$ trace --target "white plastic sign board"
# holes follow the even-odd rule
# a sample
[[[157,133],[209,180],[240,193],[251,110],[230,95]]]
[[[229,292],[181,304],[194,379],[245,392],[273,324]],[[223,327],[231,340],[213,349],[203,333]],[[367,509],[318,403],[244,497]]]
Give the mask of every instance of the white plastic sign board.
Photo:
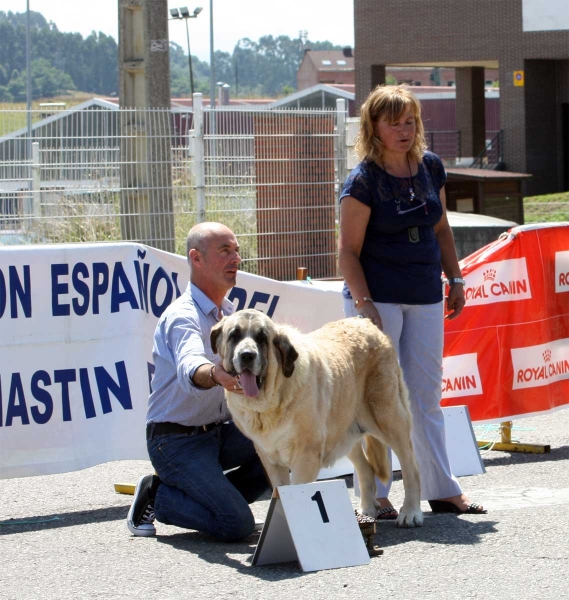
[[[364,542],[344,480],[337,480],[298,485],[282,486],[275,488],[263,530],[252,560],[252,565],[264,565],[298,560],[303,571],[312,571],[368,564],[370,560],[369,554]]]
[[[445,419],[446,443],[452,472],[456,476],[466,476],[482,474],[486,472],[484,464],[480,454],[478,443],[473,429],[467,405],[462,406],[444,407],[442,409]]]
[[[442,407],[445,422],[446,446],[452,473],[457,477],[464,476],[476,475],[485,473],[485,468],[481,457],[469,414],[468,408],[465,404],[460,406]],[[343,457],[330,467],[323,469],[319,472],[318,479],[326,479],[350,474],[354,472],[353,466],[347,457]],[[394,471],[400,470],[400,465],[396,455],[392,453],[392,467]]]
[[[447,452],[452,473],[456,476],[465,476],[476,475],[485,473],[485,468],[479,450],[477,442],[472,426],[467,405],[462,406],[446,407],[442,408],[445,420],[445,431]],[[400,470],[400,465],[396,455],[392,452],[392,470]]]

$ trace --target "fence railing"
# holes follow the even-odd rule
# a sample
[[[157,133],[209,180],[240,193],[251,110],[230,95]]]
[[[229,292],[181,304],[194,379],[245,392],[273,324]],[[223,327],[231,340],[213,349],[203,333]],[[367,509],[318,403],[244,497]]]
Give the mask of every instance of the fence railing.
[[[199,110],[201,98],[196,94],[195,112],[177,109],[129,109],[93,104],[48,115],[32,110],[32,130],[27,131],[27,111],[0,111],[0,244],[83,242],[132,240],[184,254],[186,233],[194,224],[205,219],[224,222],[234,230],[240,241],[244,269],[279,279],[295,279],[297,265],[308,266],[311,277],[336,276],[337,185],[345,179],[345,104],[340,100],[337,110],[281,110],[220,108]]]
[[[127,109],[94,101],[48,115],[41,111],[32,111],[29,132],[27,110],[0,110],[0,244],[93,242],[129,240],[184,254],[186,232],[196,223],[204,220],[221,221],[233,229],[239,238],[244,270],[282,280],[295,279],[297,266],[306,266],[311,277],[337,276],[337,192],[347,175],[347,129],[345,100],[338,100],[337,110],[266,109],[242,107],[202,107],[200,94],[195,94],[194,109]],[[462,155],[459,131],[431,131],[426,134],[428,146],[450,164]],[[488,151],[498,147],[499,140],[489,145]]]
[[[452,164],[461,158],[461,136],[459,131],[425,131],[425,137],[429,150],[435,153],[442,158],[448,163]]]
[[[487,132],[493,134],[494,134],[482,152],[480,152],[473,162],[471,166],[473,168],[496,170],[503,168],[503,130],[496,132]]]

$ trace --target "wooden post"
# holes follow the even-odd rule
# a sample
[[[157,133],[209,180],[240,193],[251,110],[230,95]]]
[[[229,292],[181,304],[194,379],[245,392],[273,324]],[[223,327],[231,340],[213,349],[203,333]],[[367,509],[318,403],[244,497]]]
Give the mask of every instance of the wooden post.
[[[513,424],[513,421],[506,421],[501,423],[501,442],[509,444],[512,442],[511,436],[511,432]]]

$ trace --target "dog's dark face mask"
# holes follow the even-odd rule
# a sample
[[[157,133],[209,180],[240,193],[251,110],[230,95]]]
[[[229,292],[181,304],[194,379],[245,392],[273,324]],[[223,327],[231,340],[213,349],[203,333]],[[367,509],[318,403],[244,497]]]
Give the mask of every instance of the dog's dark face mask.
[[[272,321],[264,314],[255,310],[246,310],[227,317],[213,328],[211,334],[211,342],[213,351],[219,353],[223,360],[223,366],[230,373],[239,374],[241,384],[245,395],[249,397],[257,397],[265,382],[271,345],[274,347],[276,359],[281,367],[285,377],[290,377],[294,370],[294,362],[299,356],[287,336],[276,332]]]

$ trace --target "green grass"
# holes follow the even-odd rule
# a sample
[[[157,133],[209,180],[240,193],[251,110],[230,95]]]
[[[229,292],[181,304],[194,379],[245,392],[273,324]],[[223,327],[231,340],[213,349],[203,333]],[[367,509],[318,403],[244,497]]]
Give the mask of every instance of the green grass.
[[[561,222],[565,221],[569,221],[569,192],[560,192],[558,193],[528,197],[524,197],[524,213],[525,223]]]
[[[67,108],[68,108],[92,98],[101,97],[98,95],[86,92],[71,92],[68,94],[50,98],[37,99],[32,101],[32,110],[40,110],[44,107],[39,106],[42,103],[65,103]],[[28,107],[25,101],[23,102],[0,102],[0,110],[24,110]]]
[[[30,243],[64,243],[121,241],[125,238],[121,226],[121,212],[120,193],[98,192],[91,193],[88,198],[84,195],[61,194],[58,198],[55,192],[51,194],[50,201],[42,206],[42,216],[38,219],[31,219],[26,227],[26,234],[31,239]],[[231,197],[230,188],[218,190],[216,195],[210,194],[206,199],[208,220],[223,222],[233,230],[239,237],[243,262],[242,269],[252,273],[257,273],[258,250],[256,201],[253,189],[244,187]],[[190,182],[184,179],[179,179],[173,185],[174,222],[175,232],[175,253],[185,256],[185,245],[187,232],[197,223],[195,192]],[[228,197],[233,201],[228,206]]]
[[[16,103],[12,102],[10,103],[0,103],[0,136],[9,134],[27,126],[27,106],[26,102],[22,102]],[[41,107],[39,103],[65,103],[65,109],[69,109],[74,106],[97,96],[83,92],[75,92],[67,95],[51,98],[34,100],[31,105],[32,111],[32,122],[34,123],[41,120],[43,113],[49,110],[47,107]]]
[[[543,195],[539,196],[525,197],[523,201],[533,202],[562,202],[569,203],[569,191],[565,192],[560,192],[552,194]]]

